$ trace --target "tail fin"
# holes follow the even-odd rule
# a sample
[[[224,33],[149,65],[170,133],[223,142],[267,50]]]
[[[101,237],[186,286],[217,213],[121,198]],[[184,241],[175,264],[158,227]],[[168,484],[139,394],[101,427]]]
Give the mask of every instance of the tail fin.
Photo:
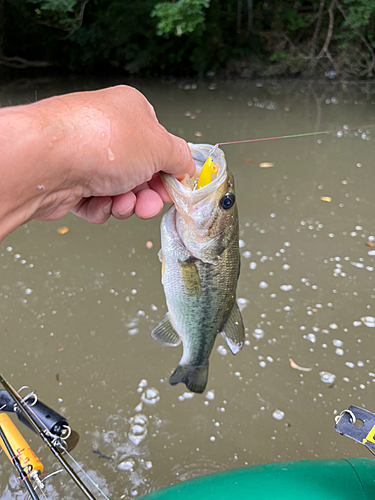
[[[209,365],[208,361],[202,366],[198,366],[186,365],[184,366],[179,364],[174,372],[171,376],[169,382],[171,385],[175,385],[179,383],[185,383],[186,387],[191,391],[197,393],[202,393],[205,389],[207,384],[208,376],[208,365]]]

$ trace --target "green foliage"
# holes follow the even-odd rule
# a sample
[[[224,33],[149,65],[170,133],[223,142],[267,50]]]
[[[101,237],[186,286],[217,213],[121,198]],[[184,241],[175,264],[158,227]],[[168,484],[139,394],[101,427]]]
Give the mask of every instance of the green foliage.
[[[283,9],[281,15],[281,17],[284,22],[287,29],[293,32],[305,27],[306,22],[305,21],[303,16],[294,9]]]
[[[79,0],[25,0],[29,3],[37,5],[39,10],[52,12],[61,13],[73,12]]]
[[[358,29],[366,27],[369,25],[370,21],[374,19],[375,11],[375,0],[342,0],[343,5],[345,5],[348,9],[348,14],[346,20],[343,25],[351,29]]]
[[[205,20],[205,15],[202,8],[208,8],[211,0],[178,0],[176,3],[164,2],[156,4],[150,15],[159,19],[157,26],[157,34],[160,35],[169,36],[172,32],[179,36],[194,32],[198,26],[202,26]]]
[[[277,50],[269,57],[269,61],[271,62],[278,63],[286,61],[288,58],[288,56],[286,52],[282,50]]]
[[[317,0],[43,0],[0,0],[4,13],[0,21],[0,53],[9,58],[16,56],[30,60],[43,59],[53,64],[55,68],[67,71],[105,74],[114,71],[124,74],[189,76],[223,70],[229,75],[244,74],[291,74],[321,75],[333,68],[337,74],[367,76],[375,69],[375,0],[323,0]],[[334,19],[333,30],[328,39],[330,18],[328,10],[331,6]]]
[[[77,21],[76,14],[83,0],[26,0],[26,3],[33,4],[34,6],[34,12],[35,16],[38,20],[57,28],[68,29],[74,25]]]

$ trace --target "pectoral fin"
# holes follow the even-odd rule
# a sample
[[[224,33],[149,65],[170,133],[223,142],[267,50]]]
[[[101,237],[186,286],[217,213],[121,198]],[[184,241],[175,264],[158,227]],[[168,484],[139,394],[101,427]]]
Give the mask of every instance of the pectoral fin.
[[[181,340],[174,328],[171,322],[169,316],[168,312],[163,319],[156,328],[152,331],[151,336],[156,340],[165,345],[172,346],[176,346],[180,344]]]
[[[242,317],[238,307],[237,302],[235,302],[233,306],[229,317],[221,333],[229,348],[233,354],[236,354],[242,349],[245,337],[244,328]]]
[[[194,259],[193,261],[179,262],[182,274],[182,278],[184,283],[185,289],[188,294],[193,297],[199,298],[201,294],[201,285],[200,278]]]

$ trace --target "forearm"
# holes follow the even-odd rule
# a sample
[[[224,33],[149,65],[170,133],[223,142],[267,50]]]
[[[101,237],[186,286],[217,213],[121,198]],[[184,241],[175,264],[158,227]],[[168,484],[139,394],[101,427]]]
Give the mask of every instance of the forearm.
[[[0,192],[0,242],[8,234],[20,225],[33,218],[53,212],[58,207],[66,212],[84,195],[86,180],[90,178],[90,164],[106,160],[102,135],[109,135],[108,122],[99,110],[89,105],[84,106],[84,94],[72,94],[68,96],[55,97],[29,105],[0,109],[0,157],[1,171]]]
[[[163,201],[170,201],[159,179],[155,174],[162,170],[178,177],[194,173],[195,167],[189,148],[185,141],[168,133],[158,122],[152,107],[143,95],[131,87],[119,86],[92,92],[83,92],[55,97],[24,106],[5,108],[0,109],[0,241],[15,228],[31,219],[46,220],[58,220],[71,210],[77,215],[95,223],[103,223],[112,215],[119,219],[124,219],[135,213],[141,218],[153,217],[162,211]]]

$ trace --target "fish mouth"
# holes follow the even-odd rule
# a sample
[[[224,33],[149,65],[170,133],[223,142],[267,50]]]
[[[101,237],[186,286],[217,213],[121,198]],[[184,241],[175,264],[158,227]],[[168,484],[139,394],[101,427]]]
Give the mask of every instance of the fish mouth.
[[[208,144],[196,144],[188,143],[192,154],[193,159],[196,165],[196,171],[191,180],[187,174],[182,182],[168,174],[161,172],[161,177],[164,185],[177,209],[181,214],[186,213],[195,205],[204,200],[208,201],[208,199],[221,185],[226,180],[227,168],[225,157],[223,151],[216,146]],[[205,162],[210,155],[214,163],[218,168],[218,172],[215,179],[199,189],[192,189],[192,185],[198,178]]]

